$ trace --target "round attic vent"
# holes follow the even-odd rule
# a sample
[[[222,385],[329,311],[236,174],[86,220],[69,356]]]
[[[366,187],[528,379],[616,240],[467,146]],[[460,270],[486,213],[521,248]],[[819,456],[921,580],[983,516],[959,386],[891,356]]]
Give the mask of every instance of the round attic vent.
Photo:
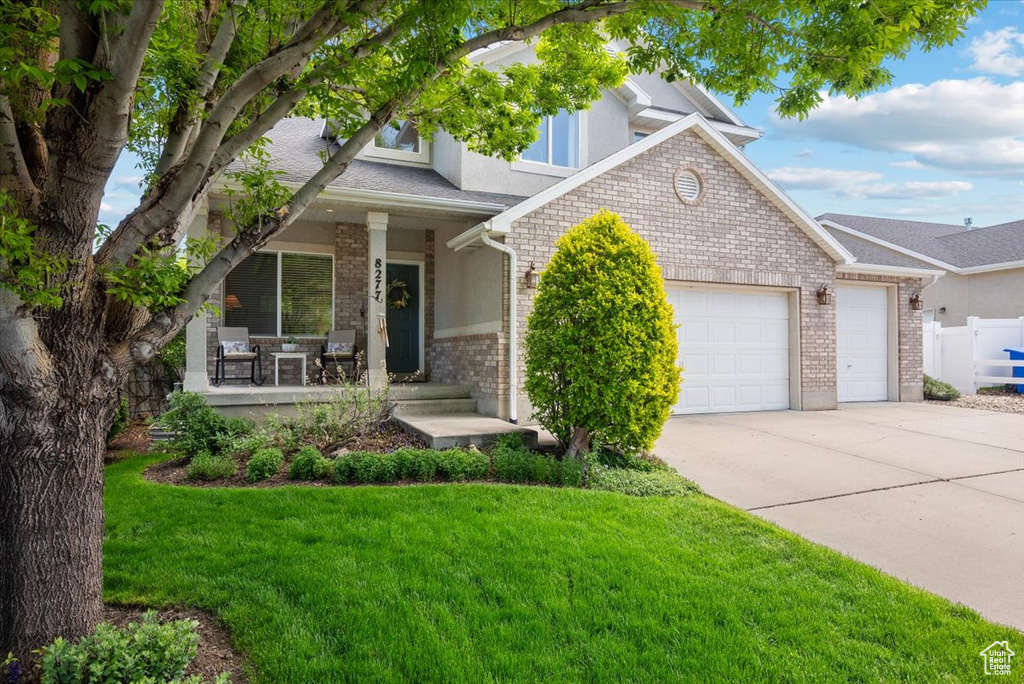
[[[701,174],[694,168],[690,166],[683,166],[675,173],[675,189],[677,194],[682,201],[687,204],[698,204],[703,197],[704,189],[704,180]]]

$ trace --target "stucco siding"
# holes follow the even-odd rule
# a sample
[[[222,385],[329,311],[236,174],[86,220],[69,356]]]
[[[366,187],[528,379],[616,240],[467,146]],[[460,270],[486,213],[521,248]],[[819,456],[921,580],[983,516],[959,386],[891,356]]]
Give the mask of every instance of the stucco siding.
[[[969,315],[984,318],[1015,318],[1024,316],[1024,267],[1009,270],[967,275],[947,274],[925,289],[922,296],[925,308],[935,310],[935,320],[947,327],[964,326]],[[943,307],[947,310],[943,314],[938,311]]]

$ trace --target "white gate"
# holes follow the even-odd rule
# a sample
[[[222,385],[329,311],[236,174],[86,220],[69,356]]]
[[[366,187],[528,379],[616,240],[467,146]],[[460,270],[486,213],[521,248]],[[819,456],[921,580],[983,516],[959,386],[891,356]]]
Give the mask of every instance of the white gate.
[[[923,324],[924,373],[951,384],[964,394],[975,394],[980,386],[1012,383],[1012,367],[1024,365],[1022,361],[1011,362],[1007,353],[1003,350],[1009,347],[1024,347],[1024,317],[1013,319],[983,319],[976,317],[968,317],[966,326],[944,328],[937,322]]]

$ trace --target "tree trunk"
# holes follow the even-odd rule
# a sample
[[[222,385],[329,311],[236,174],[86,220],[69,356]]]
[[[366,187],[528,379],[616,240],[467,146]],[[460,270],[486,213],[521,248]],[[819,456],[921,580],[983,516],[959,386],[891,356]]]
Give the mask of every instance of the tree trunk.
[[[72,381],[29,391],[19,387],[20,398],[12,398],[12,383],[0,377],[0,578],[0,659],[11,650],[25,663],[30,662],[30,652],[60,636],[73,640],[91,631],[100,617],[102,604],[103,464],[106,432],[116,405],[115,391],[102,400],[86,399],[89,389],[69,390],[83,385]]]
[[[576,427],[571,437],[565,454],[566,458],[577,458],[588,449],[590,440],[589,436],[589,432],[586,428]]]

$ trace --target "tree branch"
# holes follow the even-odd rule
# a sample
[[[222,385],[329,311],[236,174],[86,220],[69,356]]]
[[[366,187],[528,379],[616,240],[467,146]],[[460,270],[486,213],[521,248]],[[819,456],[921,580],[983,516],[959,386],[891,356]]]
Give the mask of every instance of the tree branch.
[[[236,35],[238,8],[246,5],[248,0],[236,0],[228,6],[214,39],[210,45],[196,88],[196,101],[201,102],[210,94]],[[179,104],[160,158],[153,172],[158,176],[162,176],[179,160],[187,147],[195,138],[195,128],[199,112],[191,111],[186,101]]]
[[[27,200],[26,204],[34,204],[38,194],[38,190],[30,174],[18,137],[13,114],[8,98],[0,94],[0,175],[12,175],[18,182],[22,200]]]

